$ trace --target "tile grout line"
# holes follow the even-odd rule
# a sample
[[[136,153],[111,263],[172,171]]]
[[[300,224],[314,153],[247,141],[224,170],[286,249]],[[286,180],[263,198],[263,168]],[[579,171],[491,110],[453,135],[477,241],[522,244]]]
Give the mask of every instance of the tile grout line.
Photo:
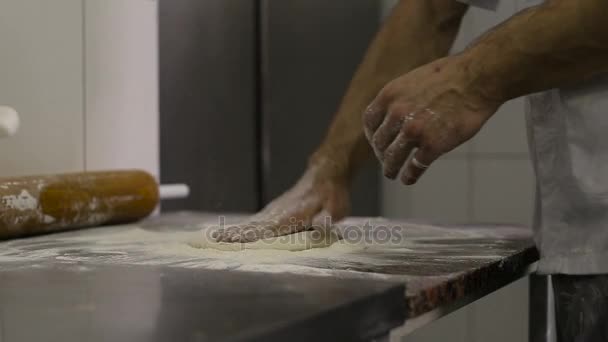
[[[529,154],[526,152],[468,152],[463,153],[461,152],[456,154],[452,154],[448,153],[440,158],[439,161],[444,160],[489,160],[487,159],[496,160],[509,160],[520,161],[529,160]]]
[[[467,157],[467,179],[468,183],[467,192],[467,220],[470,222],[474,221],[474,201],[475,183],[474,165],[475,159],[474,157],[473,146],[469,146]]]
[[[474,218],[474,202],[475,182],[474,171],[475,153],[474,149],[475,145],[470,144],[467,149],[466,158],[467,156],[467,179],[468,183],[467,190],[467,221],[473,222]],[[475,342],[476,316],[476,310],[473,302],[467,309],[465,317],[466,318],[465,341]]]
[[[87,171],[88,167],[87,158],[87,112],[88,108],[87,97],[87,60],[86,37],[87,28],[86,7],[86,0],[82,0],[81,3],[82,27],[82,42],[81,40],[82,48],[82,104],[83,126],[83,163],[84,171]]]
[[[529,152],[474,152],[470,155],[472,159],[484,159],[505,160],[529,160]]]

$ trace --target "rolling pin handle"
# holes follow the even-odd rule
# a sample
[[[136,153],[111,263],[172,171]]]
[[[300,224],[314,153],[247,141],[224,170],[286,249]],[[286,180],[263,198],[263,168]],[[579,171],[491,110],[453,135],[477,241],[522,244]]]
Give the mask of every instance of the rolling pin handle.
[[[0,106],[0,138],[9,137],[15,135],[19,127],[20,123],[19,116],[16,110],[10,107],[6,106]]]
[[[159,186],[160,200],[180,199],[188,197],[190,192],[189,186],[185,184],[164,184]]]

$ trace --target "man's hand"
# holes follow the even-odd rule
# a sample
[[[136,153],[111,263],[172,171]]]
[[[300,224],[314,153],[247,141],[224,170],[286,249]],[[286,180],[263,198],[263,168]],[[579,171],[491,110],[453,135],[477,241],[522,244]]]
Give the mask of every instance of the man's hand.
[[[345,216],[349,209],[349,192],[350,182],[357,170],[372,154],[363,132],[359,115],[387,81],[412,69],[446,55],[459,29],[461,20],[467,9],[467,5],[451,0],[404,0],[397,3],[392,13],[374,39],[350,84],[324,140],[311,159],[311,166],[296,185],[261,211],[242,224],[221,229],[216,234],[217,241],[234,242],[250,242],[265,236],[277,236],[291,233],[308,228],[311,223],[316,226],[316,220],[330,216],[335,222]]]
[[[460,55],[441,59],[414,70],[396,79],[385,86],[363,115],[363,123],[366,136],[383,167],[384,176],[394,180],[403,168],[401,179],[405,185],[414,184],[430,165],[438,158],[473,137],[487,120],[495,113],[501,103],[488,99],[475,86],[468,72],[467,59]],[[416,150],[411,159],[410,154]]]
[[[363,118],[366,136],[384,167],[384,173],[390,178],[395,178],[405,164],[402,176],[403,183],[414,184],[435,159],[473,137],[501,104],[512,98],[560,86],[576,84],[608,71],[608,26],[605,19],[608,12],[608,0],[552,0],[519,13],[494,29],[486,33],[460,55],[445,58],[416,69],[393,81],[386,86],[365,112]],[[414,43],[407,46],[412,53],[421,50]],[[408,157],[414,149],[418,149],[408,162]]]
[[[244,222],[236,225],[219,229],[213,236],[217,241],[226,242],[251,242],[259,239],[291,234],[308,229],[311,225],[322,226],[327,218],[331,218],[335,222],[348,214],[350,205],[348,180],[334,173],[332,168],[313,164],[292,188],[266,206],[262,211],[254,215]]]

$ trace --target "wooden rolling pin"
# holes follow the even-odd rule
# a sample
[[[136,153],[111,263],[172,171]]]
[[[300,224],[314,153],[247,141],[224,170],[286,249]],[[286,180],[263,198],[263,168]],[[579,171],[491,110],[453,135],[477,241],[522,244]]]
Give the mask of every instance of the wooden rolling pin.
[[[0,178],[0,239],[12,238],[92,226],[132,222],[145,217],[152,213],[159,202],[159,190],[155,179],[145,171],[130,170],[124,171],[91,172],[40,176]]]

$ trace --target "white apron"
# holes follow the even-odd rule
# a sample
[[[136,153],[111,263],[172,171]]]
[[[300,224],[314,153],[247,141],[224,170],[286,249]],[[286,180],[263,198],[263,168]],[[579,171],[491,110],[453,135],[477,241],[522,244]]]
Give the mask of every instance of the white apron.
[[[526,107],[530,152],[536,175],[536,206],[534,224],[535,240],[541,255],[538,273],[589,274],[608,273],[608,74],[574,86],[551,90],[528,96]],[[462,0],[467,3],[494,10],[499,0]],[[540,4],[543,0],[509,0],[518,2],[518,9]]]

